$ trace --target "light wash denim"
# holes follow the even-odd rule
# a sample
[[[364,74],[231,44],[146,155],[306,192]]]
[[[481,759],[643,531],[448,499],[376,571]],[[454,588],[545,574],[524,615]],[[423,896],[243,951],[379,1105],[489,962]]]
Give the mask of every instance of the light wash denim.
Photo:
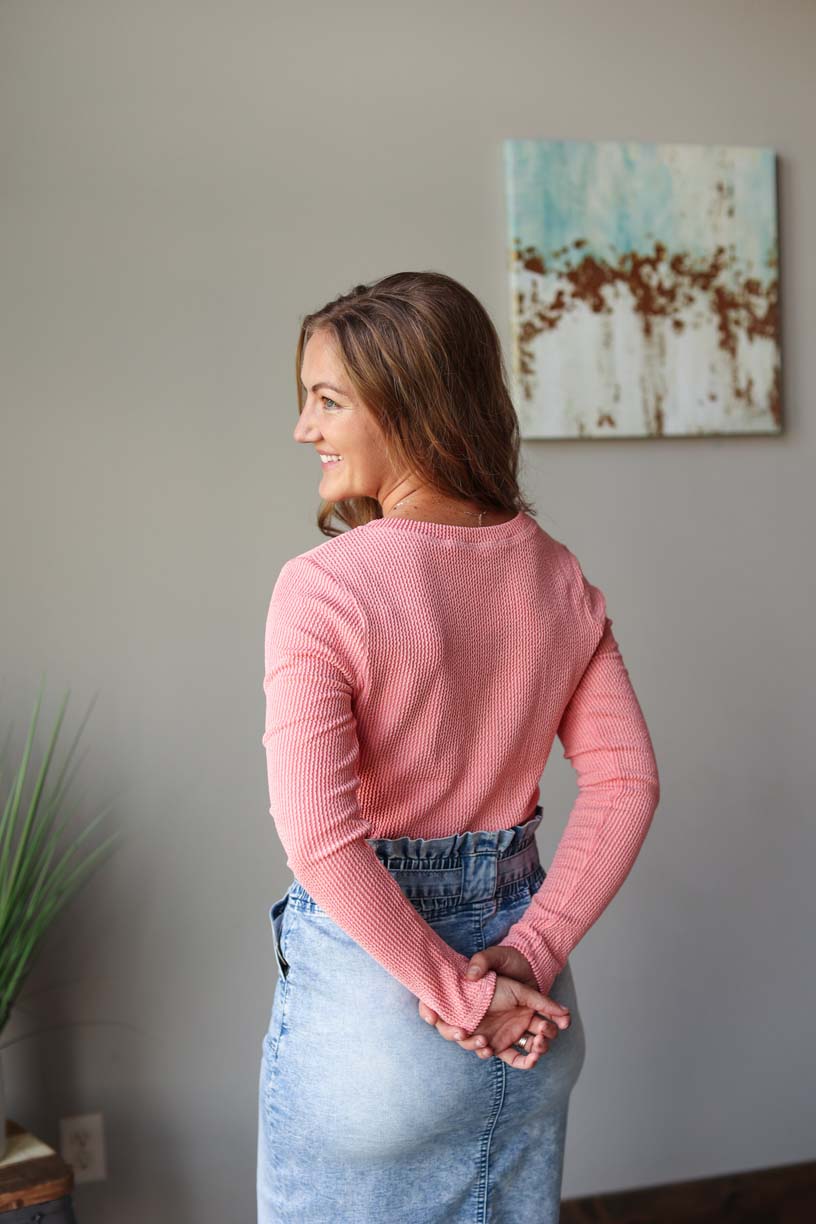
[[[486,1060],[443,1038],[419,1016],[417,998],[350,937],[320,907],[296,879],[269,910],[279,974],[261,1056],[257,1166],[257,1224],[558,1224],[569,1096],[584,1062],[585,1040],[569,963],[555,980],[550,994],[570,1008],[572,1020],[530,1070],[513,1069],[496,1056]],[[543,814],[539,805],[527,822],[497,831],[470,831],[442,838],[367,839],[414,906],[447,943],[468,957],[501,939],[524,912],[545,877],[534,836]]]

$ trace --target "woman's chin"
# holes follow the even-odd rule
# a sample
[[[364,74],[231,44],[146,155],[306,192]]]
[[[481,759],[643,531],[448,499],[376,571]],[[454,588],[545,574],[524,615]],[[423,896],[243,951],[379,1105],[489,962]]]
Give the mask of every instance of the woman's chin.
[[[328,500],[338,502],[353,496],[350,490],[344,485],[342,481],[332,479],[330,473],[324,473],[320,482],[320,493]]]

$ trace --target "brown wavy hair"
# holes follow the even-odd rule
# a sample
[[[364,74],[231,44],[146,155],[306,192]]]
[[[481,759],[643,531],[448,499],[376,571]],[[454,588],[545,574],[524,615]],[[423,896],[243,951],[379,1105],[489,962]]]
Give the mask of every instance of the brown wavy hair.
[[[518,418],[508,390],[500,340],[490,317],[475,295],[453,278],[438,272],[401,272],[355,288],[303,318],[295,358],[298,413],[302,412],[306,395],[300,379],[304,347],[315,331],[329,331],[335,340],[350,385],[376,420],[384,436],[390,458],[398,470],[410,472],[442,494],[474,501],[484,510],[532,512],[533,506],[521,496],[518,481],[520,434]],[[320,502],[317,525],[327,537],[341,533],[332,518],[336,517],[352,528],[383,516],[375,498],[364,497]]]

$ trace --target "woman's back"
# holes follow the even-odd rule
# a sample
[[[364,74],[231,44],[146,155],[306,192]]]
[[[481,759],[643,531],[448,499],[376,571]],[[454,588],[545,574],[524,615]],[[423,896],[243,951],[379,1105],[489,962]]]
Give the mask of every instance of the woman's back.
[[[323,543],[284,564],[271,598],[265,636],[266,748],[271,812],[295,877],[336,921],[392,973],[445,1018],[471,1029],[491,998],[492,974],[474,984],[463,979],[461,961],[439,946],[366,844],[366,838],[436,838],[469,830],[506,828],[531,816],[539,799],[539,781],[557,733],[578,775],[579,793],[564,836],[534,905],[506,939],[529,959],[543,993],[628,873],[658,801],[658,778],[649,734],[614,638],[601,591],[587,582],[574,555],[523,511],[503,524],[478,528],[396,517],[378,518]]]
[[[278,807],[273,813],[291,837],[295,871],[298,856],[297,799],[303,781],[314,789],[314,834],[325,819],[354,811],[370,824],[371,836],[441,836],[468,829],[499,828],[532,813],[538,800],[538,787],[563,710],[600,639],[604,625],[603,599],[590,600],[567,550],[545,533],[531,516],[521,512],[504,525],[478,528],[398,518],[380,518],[325,542],[284,565],[274,600],[282,601],[287,631],[314,639],[315,656],[300,677],[300,709],[317,738],[335,715],[319,688],[320,670],[333,664],[354,689],[353,709],[359,746],[359,790],[350,795],[348,773],[311,776],[304,761],[302,781],[271,766]],[[273,704],[264,743],[271,748],[279,741]]]

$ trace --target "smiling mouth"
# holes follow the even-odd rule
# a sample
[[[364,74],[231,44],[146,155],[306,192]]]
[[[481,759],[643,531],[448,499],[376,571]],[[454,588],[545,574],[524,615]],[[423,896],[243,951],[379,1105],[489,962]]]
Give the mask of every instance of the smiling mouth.
[[[321,466],[324,468],[336,466],[338,463],[342,461],[342,456],[333,458],[327,459],[321,458]]]

